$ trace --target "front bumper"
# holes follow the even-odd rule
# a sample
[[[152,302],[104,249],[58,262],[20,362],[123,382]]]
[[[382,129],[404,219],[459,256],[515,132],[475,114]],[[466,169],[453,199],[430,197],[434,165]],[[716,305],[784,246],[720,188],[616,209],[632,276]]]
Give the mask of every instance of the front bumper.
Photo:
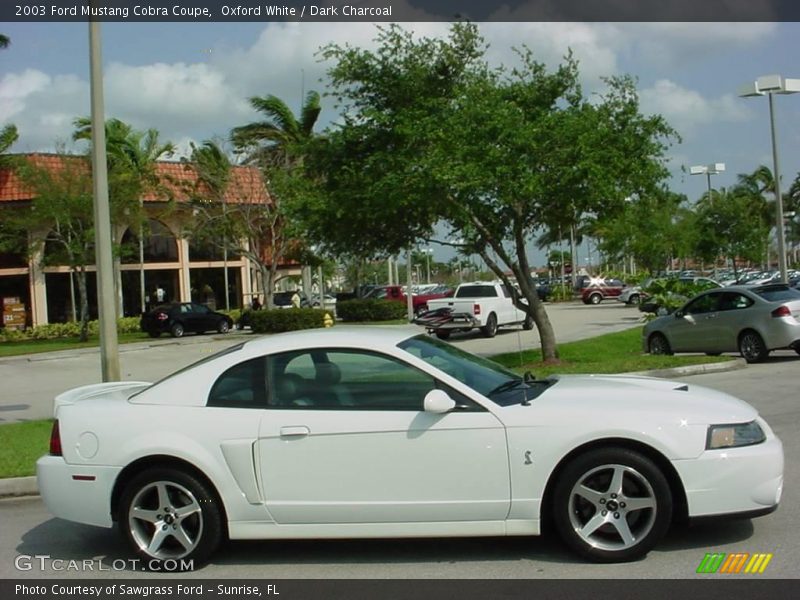
[[[673,463],[684,485],[688,506],[689,518],[743,513],[766,514],[779,504],[782,493],[784,459],[782,445],[778,438],[771,436],[764,443],[745,447],[706,451],[696,459],[678,460]]]
[[[111,511],[111,492],[121,468],[117,467],[70,465],[65,462],[63,457],[46,455],[37,460],[37,481],[41,496],[48,510],[56,517],[76,522],[104,527],[113,527]]]

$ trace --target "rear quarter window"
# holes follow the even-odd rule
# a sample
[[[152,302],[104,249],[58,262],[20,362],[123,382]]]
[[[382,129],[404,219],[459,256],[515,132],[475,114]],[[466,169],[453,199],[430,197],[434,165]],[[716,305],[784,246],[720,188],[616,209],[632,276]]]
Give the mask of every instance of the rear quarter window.
[[[456,294],[455,298],[478,298],[497,297],[497,291],[494,285],[473,285],[459,288]]]

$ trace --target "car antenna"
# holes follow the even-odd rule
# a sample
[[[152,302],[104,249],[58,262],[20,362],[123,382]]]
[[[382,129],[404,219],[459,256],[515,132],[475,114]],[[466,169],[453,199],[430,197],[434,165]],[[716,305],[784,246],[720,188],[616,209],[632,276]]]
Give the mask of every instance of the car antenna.
[[[523,388],[523,396],[524,398],[521,404],[523,406],[530,406],[531,404],[528,395],[528,388],[527,384],[535,380],[535,376],[529,371],[525,371],[523,378],[523,383],[526,384]],[[522,348],[521,331],[517,329],[518,350],[520,363],[520,368],[524,367],[523,349]]]

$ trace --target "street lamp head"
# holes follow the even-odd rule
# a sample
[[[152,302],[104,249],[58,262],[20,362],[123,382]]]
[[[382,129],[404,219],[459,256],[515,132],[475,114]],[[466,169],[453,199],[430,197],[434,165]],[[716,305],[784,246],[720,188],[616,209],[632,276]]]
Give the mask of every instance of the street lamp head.
[[[762,96],[766,94],[791,94],[800,92],[800,79],[785,78],[780,75],[768,75],[757,78],[756,81],[747,84],[739,88],[738,93],[739,97],[747,97]]]
[[[693,175],[718,174],[725,171],[725,163],[713,163],[708,165],[694,166],[690,167],[690,174]]]

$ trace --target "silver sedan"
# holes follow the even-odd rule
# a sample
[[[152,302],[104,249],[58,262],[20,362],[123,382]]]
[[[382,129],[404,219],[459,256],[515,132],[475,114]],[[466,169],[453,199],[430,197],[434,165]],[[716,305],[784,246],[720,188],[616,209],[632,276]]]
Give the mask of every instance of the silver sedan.
[[[671,354],[675,352],[704,352],[711,355],[737,351],[749,362],[757,362],[766,358],[770,351],[783,348],[792,348],[800,355],[800,291],[783,284],[770,284],[759,286],[734,286],[706,291],[693,298],[678,311],[651,321],[643,328],[643,350],[652,354]]]

